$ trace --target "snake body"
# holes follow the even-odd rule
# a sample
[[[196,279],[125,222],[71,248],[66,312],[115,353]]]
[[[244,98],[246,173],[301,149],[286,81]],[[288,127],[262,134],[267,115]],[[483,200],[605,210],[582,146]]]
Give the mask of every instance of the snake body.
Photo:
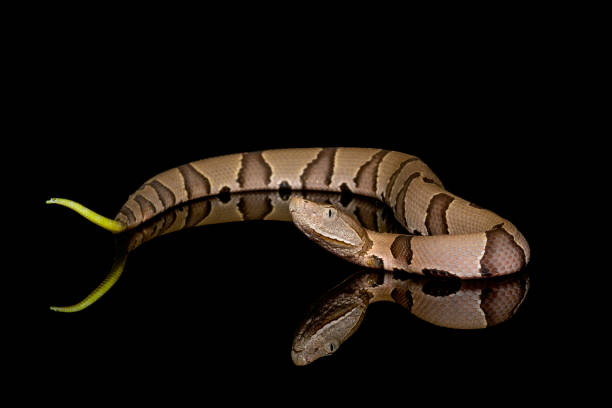
[[[441,182],[428,166],[415,156],[383,149],[338,147],[329,148],[278,149],[226,155],[195,161],[163,172],[149,179],[129,197],[113,221],[69,200],[53,199],[47,201],[70,207],[92,221],[116,233],[134,230],[173,208],[203,198],[215,196],[223,198],[235,193],[258,191],[279,191],[282,195],[294,191],[322,191],[364,196],[377,199],[391,208],[396,219],[409,234],[378,232],[364,227],[354,216],[343,211],[337,205],[316,203],[296,195],[290,199],[289,208],[293,222],[310,238],[326,249],[354,263],[373,268],[463,279],[500,276],[517,272],[529,261],[530,251],[526,240],[512,223],[492,212],[460,198],[445,190]],[[113,284],[123,267],[124,259],[117,259],[114,268],[116,273],[103,282],[92,302]],[[197,214],[187,214],[184,224],[194,224]],[[63,311],[79,310],[91,303],[86,302],[76,308],[54,308]]]
[[[148,180],[123,205],[115,219],[129,229],[135,227],[178,204],[207,196],[235,192],[270,190],[308,190],[346,192],[378,199],[393,209],[396,218],[411,234],[380,234],[370,231],[359,231],[361,240],[359,248],[349,254],[341,247],[326,245],[334,241],[346,241],[338,231],[316,231],[312,230],[313,218],[316,208],[303,202],[295,204],[294,219],[303,232],[329,250],[361,265],[389,270],[399,269],[426,275],[453,276],[464,279],[505,275],[519,270],[529,261],[530,251],[526,239],[511,222],[489,211],[447,192],[436,175],[418,157],[398,152],[379,149],[357,148],[305,148],[269,150],[228,155],[204,159],[168,170]],[[321,215],[329,210],[322,208]]]

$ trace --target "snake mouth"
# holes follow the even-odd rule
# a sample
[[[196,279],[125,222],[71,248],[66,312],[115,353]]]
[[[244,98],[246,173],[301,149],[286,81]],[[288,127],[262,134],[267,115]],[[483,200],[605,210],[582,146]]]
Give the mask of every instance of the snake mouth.
[[[308,237],[315,242],[326,243],[335,247],[349,248],[353,248],[355,246],[348,242],[330,237],[319,232],[307,224],[295,223],[302,232]]]
[[[312,234],[312,235],[316,237],[315,240],[321,240],[331,244],[335,246],[340,246],[346,248],[351,248],[354,246],[353,245],[347,242],[337,239],[326,236],[322,234],[311,228],[309,228],[309,229]]]

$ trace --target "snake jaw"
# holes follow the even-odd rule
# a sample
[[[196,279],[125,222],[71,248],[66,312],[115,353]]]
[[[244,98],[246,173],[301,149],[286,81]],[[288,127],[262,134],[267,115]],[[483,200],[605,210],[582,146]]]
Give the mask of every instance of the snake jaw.
[[[341,246],[345,247],[350,248],[353,246],[351,243],[338,238],[333,238],[322,234],[318,232],[314,229],[310,228],[310,232],[321,240],[325,241],[334,246]]]

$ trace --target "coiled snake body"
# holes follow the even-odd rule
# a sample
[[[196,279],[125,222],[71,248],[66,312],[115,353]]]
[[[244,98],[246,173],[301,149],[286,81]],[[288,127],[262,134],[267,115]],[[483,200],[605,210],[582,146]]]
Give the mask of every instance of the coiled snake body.
[[[61,204],[73,209],[97,224],[116,233],[131,230],[171,208],[200,198],[237,192],[272,190],[288,191],[307,190],[350,193],[378,199],[391,208],[397,220],[410,234],[379,233],[365,228],[352,216],[332,205],[315,203],[298,196],[292,197],[289,205],[293,222],[310,238],[326,249],[356,264],[392,271],[400,270],[425,275],[466,279],[499,276],[519,271],[529,260],[530,251],[526,240],[512,223],[490,211],[468,202],[445,190],[437,176],[416,156],[378,148],[323,148],[281,149],[227,155],[199,160],[165,171],[150,179],[131,195],[112,221],[74,202],[64,199],[49,199],[49,203]],[[53,308],[59,311],[76,311],[88,306],[110,288],[122,270],[125,259],[117,259],[113,268],[115,272],[86,300],[75,306]]]

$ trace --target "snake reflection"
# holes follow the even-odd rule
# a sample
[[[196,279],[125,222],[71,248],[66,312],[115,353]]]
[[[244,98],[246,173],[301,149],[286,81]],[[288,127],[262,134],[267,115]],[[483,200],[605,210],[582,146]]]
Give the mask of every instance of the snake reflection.
[[[321,357],[335,353],[343,342],[355,333],[365,316],[369,304],[380,301],[390,301],[402,305],[418,318],[439,326],[457,329],[472,329],[489,327],[500,323],[513,316],[525,297],[529,286],[528,276],[523,272],[502,278],[465,281],[457,279],[444,279],[414,275],[402,271],[392,272],[382,270],[366,269],[352,275],[324,295],[312,306],[308,315],[296,332],[291,351],[292,360],[297,365],[306,365]],[[193,227],[214,224],[252,220],[267,220],[290,221],[289,200],[291,194],[297,194],[313,201],[330,203],[343,211],[354,215],[364,227],[380,232],[390,232],[399,233],[404,231],[387,206],[376,200],[348,194],[313,192],[295,192],[272,191],[228,194],[190,202],[163,213],[138,228],[117,236],[115,260],[111,272],[102,284],[77,306],[80,310],[96,302],[119,277],[124,269],[128,254],[143,244],[157,237]]]
[[[529,286],[529,278],[525,272],[498,279],[486,279],[467,281],[456,279],[445,279],[424,277],[400,271],[392,272],[367,269],[354,274],[322,296],[320,300],[313,305],[307,317],[299,328],[294,339],[291,354],[295,365],[306,365],[321,357],[327,356],[337,351],[341,344],[354,334],[364,319],[368,306],[374,302],[387,301],[398,303],[407,309],[415,316],[434,325],[455,329],[479,329],[493,326],[505,321],[514,315],[526,296]]]

